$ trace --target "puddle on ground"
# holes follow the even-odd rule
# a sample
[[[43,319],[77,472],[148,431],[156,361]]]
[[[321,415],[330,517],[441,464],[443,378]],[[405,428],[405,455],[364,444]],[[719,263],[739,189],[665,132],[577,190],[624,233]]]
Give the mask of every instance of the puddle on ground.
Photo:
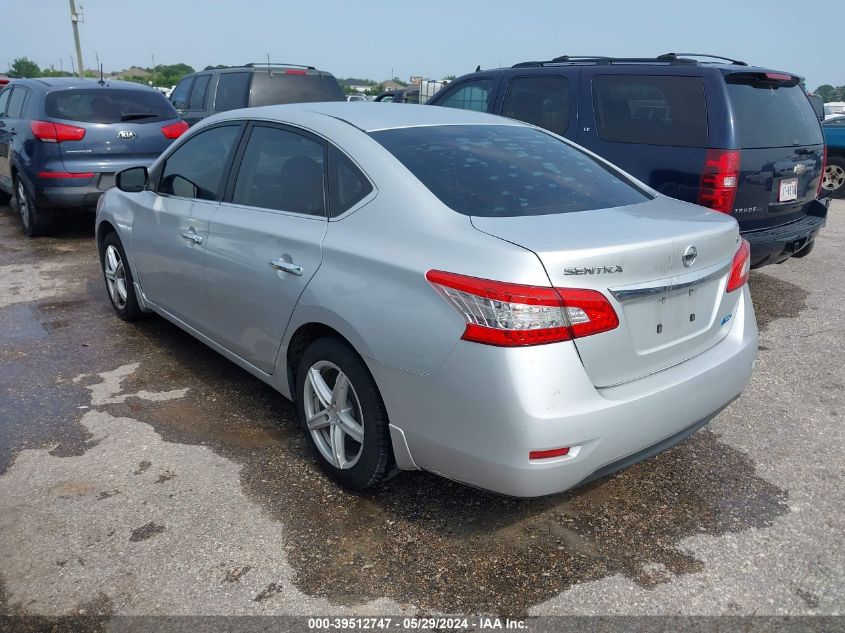
[[[749,285],[755,310],[759,330],[763,333],[773,321],[783,318],[797,318],[806,308],[806,301],[809,293],[799,286],[758,271],[752,271],[749,281]]]

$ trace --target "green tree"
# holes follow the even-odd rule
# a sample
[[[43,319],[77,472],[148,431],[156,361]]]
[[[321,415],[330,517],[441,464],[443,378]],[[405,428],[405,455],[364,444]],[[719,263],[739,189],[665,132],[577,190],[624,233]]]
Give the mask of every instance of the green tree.
[[[453,81],[455,78],[456,80],[456,75],[452,74],[448,74],[450,75],[446,75],[441,79],[444,81]]]
[[[25,57],[15,58],[9,69],[9,76],[16,78],[28,78],[41,76],[41,70],[37,63],[34,62]]]
[[[825,102],[833,101],[835,96],[837,89],[832,86],[833,85],[825,84],[816,88],[815,94],[819,95]]]

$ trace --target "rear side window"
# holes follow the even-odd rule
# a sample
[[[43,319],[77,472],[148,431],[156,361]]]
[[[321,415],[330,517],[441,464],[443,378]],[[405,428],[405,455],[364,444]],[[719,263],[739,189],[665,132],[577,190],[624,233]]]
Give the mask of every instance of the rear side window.
[[[253,77],[250,106],[257,106],[294,103],[332,101],[345,101],[345,97],[336,79],[330,74],[295,69],[280,71],[268,71],[256,70]]]
[[[201,75],[196,78],[191,94],[188,108],[192,110],[200,110],[204,108],[205,100],[208,89],[208,85],[211,77],[210,75]]]
[[[345,212],[369,194],[373,188],[369,181],[352,161],[339,151],[332,147],[330,151],[330,164],[332,165],[330,181],[330,216],[335,217]]]
[[[29,92],[29,90],[20,86],[14,87],[6,109],[6,116],[9,118],[16,119],[21,117],[24,105]]]
[[[437,102],[436,105],[446,107],[484,112],[488,112],[490,107],[491,97],[495,84],[493,80],[488,78],[467,82],[458,87]]]
[[[558,76],[548,76],[546,77],[518,77],[511,80],[504,101],[502,114],[507,117],[523,121],[549,130],[563,136],[567,131],[570,115],[570,91],[568,79]]]
[[[115,89],[71,89],[54,91],[47,94],[45,102],[46,113],[49,117],[91,123],[115,123],[131,121],[141,123],[174,119],[178,116],[174,108],[160,92],[150,89],[129,90]]]
[[[603,141],[687,147],[706,147],[708,139],[705,96],[703,81],[701,77],[614,75],[598,75],[593,80],[593,96],[596,120],[599,136]]]
[[[255,126],[252,131],[240,165],[232,198],[233,203],[249,206],[321,216],[325,215],[324,145],[314,140],[294,132],[273,127]]]
[[[221,73],[218,78],[215,102],[215,112],[221,112],[246,107],[248,102],[249,88],[251,73],[247,72],[229,72],[227,73]]]
[[[157,191],[162,194],[205,200],[216,200],[230,155],[239,136],[241,127],[237,124],[212,128],[194,135],[172,153],[166,160]]]
[[[594,158],[543,131],[522,126],[474,125],[470,126],[435,126],[397,129],[374,132],[370,135],[389,151],[447,206],[464,215],[491,217],[505,217],[556,214],[637,204],[651,198]]]
[[[194,77],[188,77],[179,82],[179,83],[173,91],[170,98],[175,107],[183,109],[187,107],[190,90],[194,80]]]
[[[758,81],[751,77],[728,76],[728,92],[733,111],[735,127],[741,148],[785,147],[799,145],[818,145],[824,143],[818,119],[812,106],[799,85],[767,85]]]

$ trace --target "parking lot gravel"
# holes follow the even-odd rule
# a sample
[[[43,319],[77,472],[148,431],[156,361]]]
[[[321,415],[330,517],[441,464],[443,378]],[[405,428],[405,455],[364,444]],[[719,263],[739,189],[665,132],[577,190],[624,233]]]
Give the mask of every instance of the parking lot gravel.
[[[845,387],[845,269],[838,254],[845,234],[845,201],[838,201],[812,255],[752,272],[751,289],[761,330],[759,361],[748,391],[701,431],[669,451],[614,476],[562,495],[534,500],[507,499],[418,472],[404,473],[381,488],[355,495],[338,489],[321,475],[309,454],[290,402],[160,317],[128,325],[114,317],[101,280],[90,218],[66,221],[54,237],[25,239],[11,208],[0,209],[0,615],[276,614],[486,613],[523,616],[550,614],[841,614],[845,608],[845,511],[843,406]]]

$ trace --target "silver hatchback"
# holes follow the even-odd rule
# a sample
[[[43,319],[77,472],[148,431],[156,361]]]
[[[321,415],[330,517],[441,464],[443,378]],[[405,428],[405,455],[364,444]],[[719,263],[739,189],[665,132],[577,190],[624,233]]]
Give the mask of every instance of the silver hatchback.
[[[599,158],[546,131],[513,120],[438,107],[385,108],[377,103],[283,105],[232,111],[206,119],[173,145],[151,168],[126,169],[99,202],[96,231],[106,286],[118,316],[130,320],[155,311],[296,402],[302,425],[321,467],[338,483],[355,489],[377,484],[401,469],[422,469],[508,495],[535,496],[558,492],[647,458],[695,432],[742,392],[750,377],[757,350],[757,328],[748,288],[749,250],[731,217],[663,196]]]

